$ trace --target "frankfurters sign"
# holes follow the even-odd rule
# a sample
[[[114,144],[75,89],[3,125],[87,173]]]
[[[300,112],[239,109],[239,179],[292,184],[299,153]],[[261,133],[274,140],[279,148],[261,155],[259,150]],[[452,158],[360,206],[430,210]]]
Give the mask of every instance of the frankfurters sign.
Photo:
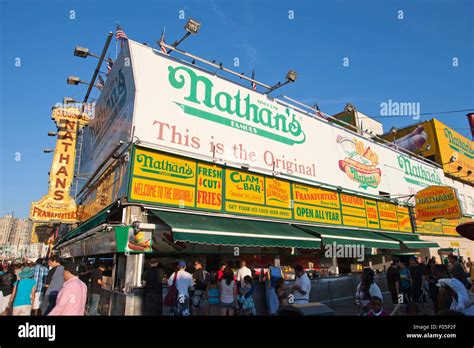
[[[432,221],[436,219],[456,219],[462,217],[462,209],[459,202],[456,191],[454,188],[447,186],[431,186],[418,192],[415,197],[415,203],[416,201],[415,210],[417,219],[423,221]]]
[[[394,204],[341,193],[333,190],[292,182],[278,178],[222,166],[142,148],[135,148],[133,152],[132,175],[129,190],[129,201],[175,207],[257,217],[331,225],[340,225],[390,231],[413,232],[408,209]],[[131,247],[136,247],[132,241]]]

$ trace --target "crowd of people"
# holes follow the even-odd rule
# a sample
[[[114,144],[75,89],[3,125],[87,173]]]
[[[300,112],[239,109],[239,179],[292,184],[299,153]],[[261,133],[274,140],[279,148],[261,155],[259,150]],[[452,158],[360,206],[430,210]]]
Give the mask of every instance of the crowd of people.
[[[29,316],[85,315],[86,311],[90,315],[98,315],[98,305],[102,280],[102,273],[106,268],[102,265],[90,272],[80,264],[70,262],[62,264],[58,255],[51,255],[46,262],[43,258],[38,258],[34,264],[30,262],[16,263],[0,263],[0,315]]]
[[[184,261],[177,262],[176,267],[166,273],[156,258],[152,258],[142,278],[142,285],[144,292],[144,315],[195,316],[219,315],[223,316],[246,315],[256,315],[257,311],[254,296],[256,290],[255,281],[260,280],[264,282],[267,315],[276,315],[280,309],[288,305],[310,303],[311,281],[301,264],[294,267],[295,281],[290,285],[285,279],[281,268],[276,260],[261,272],[259,279],[243,260],[237,265],[223,263],[216,269],[207,271],[200,259],[194,261],[192,274],[188,270],[188,264]],[[358,316],[376,316],[395,315],[404,307],[407,315],[416,315],[431,298],[435,314],[455,314],[474,315],[474,289],[472,282],[473,263],[469,257],[466,262],[454,255],[448,255],[447,263],[437,264],[435,257],[423,260],[414,256],[409,258],[408,264],[395,257],[386,271],[387,286],[394,306],[392,311],[385,310],[383,292],[375,280],[375,272],[369,268],[363,269],[355,295]],[[4,263],[0,265],[0,315],[37,315],[99,315],[99,304],[104,282],[103,274],[106,269],[105,264],[87,265],[69,262],[63,264],[57,255],[52,255],[46,260],[39,258],[36,262]],[[169,291],[164,294],[164,287]]]
[[[364,269],[361,275],[361,281],[355,295],[358,307],[357,315],[395,315],[405,305],[406,315],[415,315],[420,312],[420,308],[431,299],[435,314],[443,315],[452,314],[474,315],[474,290],[472,282],[473,265],[470,258],[466,262],[451,253],[446,259],[446,264],[438,264],[435,257],[423,260],[415,256],[410,257],[407,265],[398,258],[394,257],[390,266],[386,272],[386,280],[392,303],[395,307],[393,311],[389,313],[383,309],[383,298],[381,290],[374,280],[374,272],[370,269]]]
[[[190,273],[186,270],[187,266],[186,261],[179,261],[176,269],[168,278],[158,264],[158,259],[152,258],[149,264],[149,269],[145,271],[142,278],[145,291],[145,311],[147,315],[163,315],[165,306],[170,315],[177,316],[200,315],[219,315],[223,316],[244,315],[256,315],[254,296],[255,289],[254,276],[245,261],[241,261],[239,269],[233,269],[232,265],[223,263],[217,269],[210,272],[204,269],[202,261],[194,260],[194,273]],[[262,276],[265,283],[268,314],[273,315],[277,314],[278,309],[290,303],[308,303],[311,283],[303,267],[299,265],[295,266],[296,281],[294,285],[290,286],[285,282],[281,268],[276,265],[269,265],[266,272]],[[168,285],[168,292],[163,299],[163,285]]]

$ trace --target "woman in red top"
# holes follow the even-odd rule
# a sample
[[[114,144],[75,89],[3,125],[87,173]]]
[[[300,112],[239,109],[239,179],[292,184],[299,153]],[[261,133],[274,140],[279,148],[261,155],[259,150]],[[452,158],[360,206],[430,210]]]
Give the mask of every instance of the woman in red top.
[[[218,282],[223,279],[224,275],[224,271],[226,267],[226,264],[224,263],[223,262],[220,266],[220,268],[217,273],[217,278]]]

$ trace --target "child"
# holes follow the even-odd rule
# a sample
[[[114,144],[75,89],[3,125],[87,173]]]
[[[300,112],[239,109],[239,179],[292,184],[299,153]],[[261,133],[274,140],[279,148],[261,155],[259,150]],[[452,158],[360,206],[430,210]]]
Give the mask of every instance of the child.
[[[370,300],[370,309],[367,315],[368,316],[389,316],[389,313],[384,310],[382,304],[382,299],[378,297],[373,296]]]
[[[206,294],[207,300],[208,298],[209,308],[208,315],[217,315],[218,313],[219,302],[220,294],[219,287],[217,281],[217,276],[218,275],[214,274],[211,277],[210,282],[207,288]]]
[[[241,295],[239,297],[239,302],[242,309],[244,315],[256,315],[255,305],[253,299],[253,291],[254,293],[253,281],[251,277],[247,275],[247,276],[244,277],[244,285],[240,290]]]

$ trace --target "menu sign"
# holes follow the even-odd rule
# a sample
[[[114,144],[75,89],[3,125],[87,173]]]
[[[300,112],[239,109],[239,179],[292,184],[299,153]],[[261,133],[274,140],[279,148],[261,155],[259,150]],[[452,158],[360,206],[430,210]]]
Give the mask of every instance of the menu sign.
[[[335,191],[287,181],[277,178],[192,160],[144,149],[136,148],[134,158],[129,196],[130,200],[202,210],[251,216],[308,222],[402,232],[412,232],[410,217],[408,209],[391,203],[378,201]]]
[[[197,189],[197,199],[196,204],[197,208],[200,208],[214,210],[222,210],[222,185],[223,169],[217,166],[199,163],[198,166]]]

